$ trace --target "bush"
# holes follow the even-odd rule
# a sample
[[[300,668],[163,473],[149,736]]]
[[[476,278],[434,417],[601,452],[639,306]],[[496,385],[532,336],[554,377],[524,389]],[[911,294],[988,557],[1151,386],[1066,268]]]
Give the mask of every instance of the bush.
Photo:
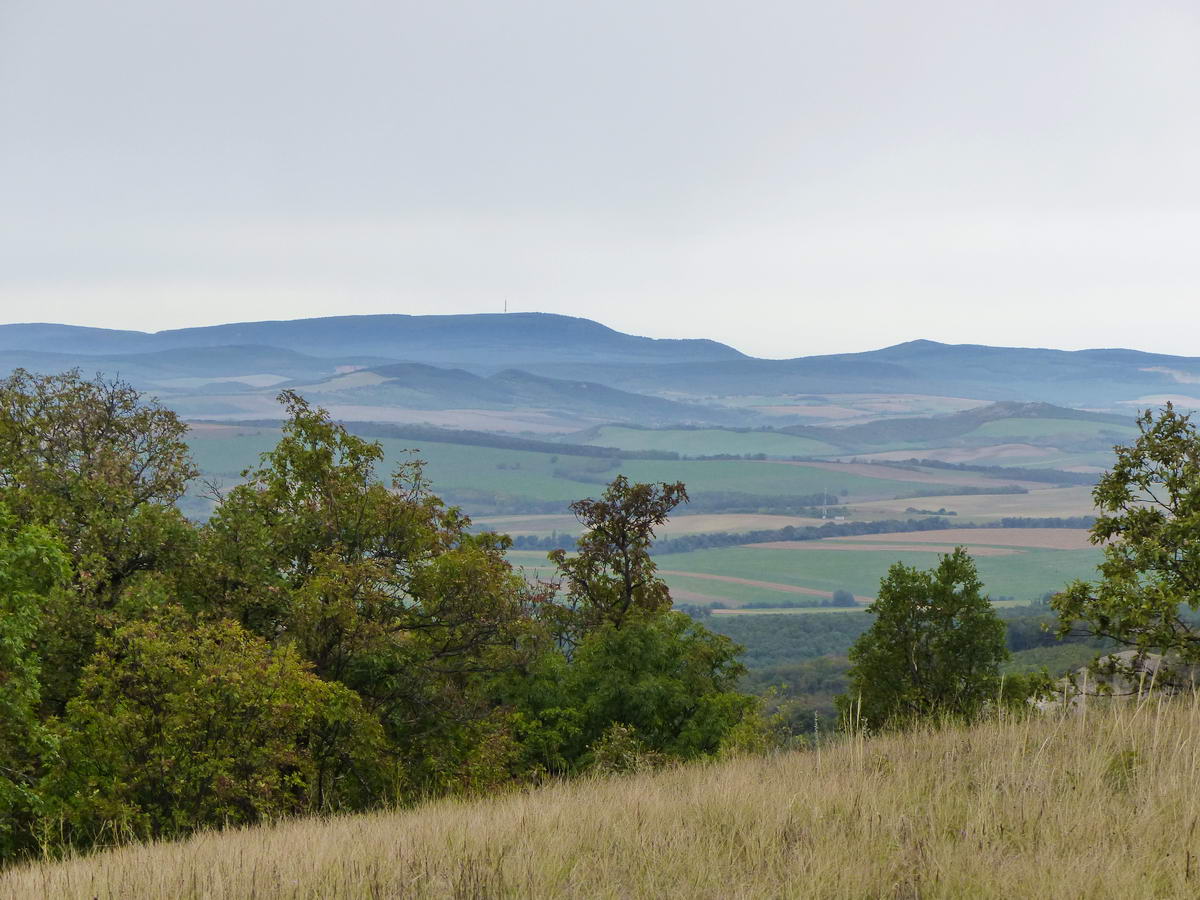
[[[999,694],[999,665],[1008,658],[1004,627],[983,592],[972,558],[960,546],[931,570],[922,571],[896,563],[881,582],[878,599],[869,607],[877,619],[848,652],[851,663],[849,692],[838,701],[846,716],[862,717],[872,727],[886,727],[940,714],[971,718]]]
[[[152,620],[127,624],[105,641],[84,674],[79,695],[70,702],[61,730],[61,756],[44,785],[49,812],[75,846],[185,834],[200,828],[251,823],[285,815],[356,804],[365,784],[358,766],[367,759],[380,730],[351,691],[316,678],[291,648],[273,649],[231,621],[197,625],[177,610],[164,610]]]

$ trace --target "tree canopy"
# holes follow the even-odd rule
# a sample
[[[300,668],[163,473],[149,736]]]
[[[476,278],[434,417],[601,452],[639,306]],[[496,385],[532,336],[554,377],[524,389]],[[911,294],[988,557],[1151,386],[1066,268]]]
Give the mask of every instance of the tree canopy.
[[[849,691],[839,701],[844,715],[864,721],[871,728],[883,728],[926,717],[944,715],[969,717],[978,713],[987,701],[998,698],[1000,685],[999,664],[1008,658],[1004,626],[984,594],[972,559],[961,547],[942,557],[935,569],[923,570],[895,563],[881,582],[878,597],[869,607],[876,619],[850,650]]]
[[[1200,665],[1200,634],[1195,619],[1184,612],[1200,610],[1200,433],[1192,420],[1169,404],[1156,416],[1148,409],[1138,418],[1139,435],[1131,445],[1115,447],[1116,462],[1101,478],[1092,493],[1100,514],[1091,530],[1091,540],[1102,547],[1103,557],[1096,582],[1075,581],[1050,601],[1060,618],[1062,633],[1079,628],[1135,649],[1139,655],[1155,652],[1167,655],[1168,664],[1159,671],[1164,678],[1171,667]]]
[[[656,528],[687,494],[682,484],[641,485],[619,476],[600,496],[573,505],[587,529],[575,554],[557,556],[563,586],[528,583],[506,560],[507,536],[470,531],[470,519],[432,493],[418,458],[405,459],[384,479],[382,446],[354,435],[292,391],[279,395],[287,416],[278,442],[226,492],[217,491],[215,513],[204,523],[188,521],[175,506],[195,473],[179,418],[120,381],[18,372],[0,382],[0,864],[36,849],[80,849],[121,840],[179,836],[203,828],[313,812],[364,809],[579,772],[612,757],[616,746],[636,746],[649,759],[685,758],[717,752],[755,717],[758,704],[735,689],[738,647],[676,613],[647,553]]]

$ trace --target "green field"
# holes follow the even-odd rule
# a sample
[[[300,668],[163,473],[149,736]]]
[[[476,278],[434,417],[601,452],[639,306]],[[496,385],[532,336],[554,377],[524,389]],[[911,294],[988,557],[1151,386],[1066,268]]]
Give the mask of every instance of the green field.
[[[818,596],[697,576],[709,575],[825,591],[848,590],[860,600],[874,597],[889,566],[896,562],[927,569],[937,564],[938,551],[860,551],[808,549],[800,550],[769,549],[749,546],[660,555],[654,559],[677,602],[699,604],[716,601],[729,605],[821,602]],[[994,598],[1012,597],[1019,606],[1040,598],[1047,592],[1059,590],[1072,580],[1092,578],[1102,553],[1098,549],[1072,550],[1027,549],[1010,555],[976,557],[976,564],[987,593]],[[524,551],[509,553],[514,564],[526,567],[528,576],[549,576],[545,552]],[[818,607],[811,611],[842,611],[827,607]]]
[[[383,474],[414,455],[426,461],[425,473],[435,491],[462,503],[470,515],[472,498],[478,498],[482,509],[489,496],[522,501],[562,503],[564,509],[571,501],[597,493],[619,473],[637,481],[684,481],[692,494],[732,492],[770,498],[815,494],[825,491],[844,501],[867,501],[929,492],[930,484],[897,479],[880,479],[798,465],[781,465],[739,460],[615,460],[432,442],[418,442],[381,438],[386,455]],[[197,464],[205,476],[231,483],[240,470],[255,463],[259,454],[273,446],[278,434],[270,429],[230,428],[195,432],[189,439]]]
[[[784,550],[749,547],[732,547],[719,549],[658,556],[656,562],[662,570],[711,574],[830,591],[846,589],[859,598],[874,596],[889,566],[898,561],[927,569],[937,563],[937,551],[861,551]],[[1064,586],[1074,578],[1091,578],[1101,555],[1099,550],[1055,550],[1031,549],[1013,555],[976,558],[976,563],[987,592],[994,597],[1008,596],[1025,603]],[[804,599],[804,595],[787,593],[760,587],[675,575],[665,577],[672,587],[719,598],[732,605]]]
[[[615,447],[626,450],[648,450],[673,451],[688,456],[716,455],[723,454],[740,455],[765,454],[769,457],[789,458],[829,454],[837,452],[836,448],[821,441],[786,434],[752,431],[743,432],[721,429],[638,429],[619,426],[602,426],[585,443],[598,446]]]
[[[858,505],[864,517],[904,517],[907,506],[960,508],[961,517],[986,518],[989,507],[998,512],[1051,515],[1084,512],[1089,506],[1087,488],[1052,490],[1021,495],[974,495],[870,504],[869,500],[929,491],[931,484],[865,477],[851,472],[835,472],[802,465],[784,465],[735,460],[627,460],[620,464],[602,459],[427,442],[414,449],[401,440],[384,439],[386,470],[408,458],[413,449],[427,462],[426,473],[436,491],[463,505],[468,514],[485,511],[490,497],[566,506],[575,499],[597,495],[618,472],[638,481],[683,480],[694,497],[709,492],[735,492],[765,497],[810,494],[827,489]],[[926,568],[936,563],[937,551],[910,550],[894,551],[797,550],[731,547],[659,556],[657,561],[679,602],[730,605],[820,602],[820,597],[758,585],[697,577],[711,575],[831,592],[842,588],[860,597],[873,597],[888,566],[897,560]],[[987,589],[994,597],[1011,596],[1025,602],[1061,587],[1075,577],[1089,577],[1100,555],[1097,551],[1032,549],[1008,556],[980,557],[977,563]],[[229,484],[278,439],[276,430],[244,427],[199,429],[190,437],[195,458],[205,477]],[[546,566],[544,552],[513,553],[513,561],[537,570]],[[559,513],[547,529],[534,526],[527,531],[578,531],[573,519]],[[718,514],[702,517],[707,531],[731,530]],[[1071,502],[1044,504],[1032,502],[1042,495],[1051,498],[1064,497]],[[190,498],[189,515],[202,501]]]

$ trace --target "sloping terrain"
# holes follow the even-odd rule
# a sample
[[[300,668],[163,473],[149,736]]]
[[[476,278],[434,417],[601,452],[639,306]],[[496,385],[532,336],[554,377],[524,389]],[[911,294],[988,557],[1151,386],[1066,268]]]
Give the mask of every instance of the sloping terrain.
[[[0,874],[0,898],[89,898],[549,897],[830,898],[863,897],[958,898],[1195,898],[1198,879],[1200,793],[1194,789],[1200,765],[1192,737],[1200,727],[1200,708],[1194,700],[1145,703],[1093,702],[1085,714],[1051,715],[834,742],[821,749],[618,777],[594,778],[476,800],[444,801],[395,813],[282,823],[278,826],[200,835],[184,842],[133,846],[59,863],[50,861]]]

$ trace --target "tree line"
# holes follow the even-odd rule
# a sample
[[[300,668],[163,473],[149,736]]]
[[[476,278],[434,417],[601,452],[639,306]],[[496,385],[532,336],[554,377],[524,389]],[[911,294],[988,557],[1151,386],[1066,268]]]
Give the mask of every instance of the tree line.
[[[35,852],[186,834],[200,828],[243,824],[294,814],[360,810],[578,773],[629,749],[679,760],[723,752],[762,733],[757,701],[734,688],[743,671],[736,644],[676,612],[648,554],[654,528],[686,494],[681,484],[631,484],[619,476],[599,497],[573,506],[587,528],[573,557],[557,556],[553,582],[529,584],[508,565],[504,535],[471,533],[468,518],[430,492],[419,459],[407,459],[384,482],[381,445],[351,434],[291,391],[279,395],[287,414],[279,442],[230,491],[214,493],[215,511],[205,523],[189,522],[174,505],[196,475],[178,417],[119,381],[84,379],[76,372],[42,378],[19,370],[0,384],[0,861]]]

